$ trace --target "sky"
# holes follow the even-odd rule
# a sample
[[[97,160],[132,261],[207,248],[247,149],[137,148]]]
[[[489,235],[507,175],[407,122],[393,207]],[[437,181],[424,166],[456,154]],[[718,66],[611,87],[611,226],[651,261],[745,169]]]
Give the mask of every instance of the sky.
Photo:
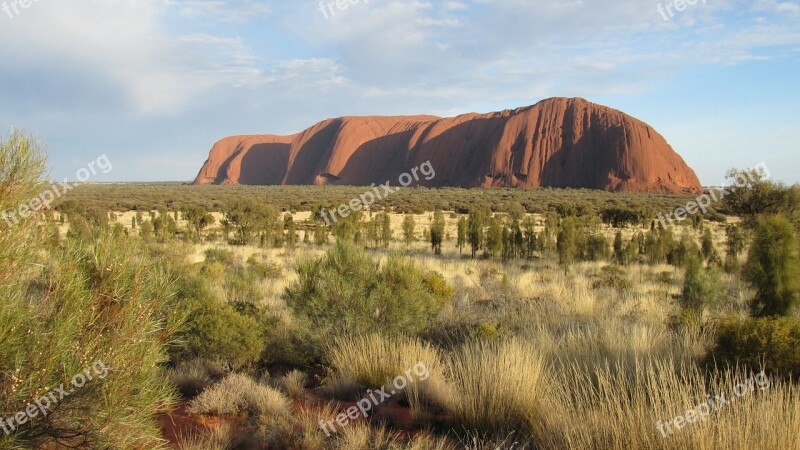
[[[765,161],[773,178],[788,183],[800,182],[800,0],[559,0],[457,0],[453,1],[389,0],[245,0],[0,0],[0,135],[17,128],[38,136],[47,149],[52,177],[75,179],[77,171],[105,154],[114,170],[94,175],[91,181],[188,181],[194,179],[214,143],[225,136],[244,134],[293,134],[327,118],[354,115],[431,114],[445,116],[525,107],[550,97],[580,97],[621,110],[654,126],[695,170],[704,185],[720,185],[728,168],[749,168]]]

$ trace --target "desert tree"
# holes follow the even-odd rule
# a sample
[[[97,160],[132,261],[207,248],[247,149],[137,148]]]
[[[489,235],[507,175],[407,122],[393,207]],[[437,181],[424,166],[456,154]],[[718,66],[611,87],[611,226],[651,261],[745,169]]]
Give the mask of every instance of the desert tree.
[[[186,221],[192,233],[196,236],[198,240],[202,240],[202,231],[213,224],[215,220],[214,216],[201,206],[195,205],[183,207],[181,212],[184,220]]]
[[[461,217],[457,223],[457,246],[459,250],[459,254],[461,254],[465,245],[468,241],[468,235],[469,231],[468,222],[467,218]]]
[[[478,251],[484,244],[484,212],[480,210],[470,210],[468,218],[468,237],[471,249],[471,257],[474,259]]]
[[[574,263],[579,254],[578,241],[578,232],[577,219],[571,215],[562,219],[558,233],[556,246],[559,258],[559,262],[564,268],[566,274],[570,265]]]
[[[728,224],[725,228],[726,236],[725,247],[726,251],[725,262],[724,266],[726,271],[730,273],[736,273],[740,270],[739,258],[745,247],[745,240],[744,231],[741,225],[735,224]]]
[[[393,231],[391,227],[391,220],[389,214],[386,212],[382,212],[380,225],[381,229],[381,243],[384,248],[388,248],[392,240],[393,236]]]
[[[403,234],[404,240],[406,247],[409,247],[415,239],[415,233],[416,225],[414,217],[411,215],[405,215],[402,225]]]
[[[319,246],[324,245],[328,243],[328,229],[322,221],[318,220],[314,222],[314,243]]]
[[[626,262],[625,253],[625,245],[622,233],[621,231],[617,231],[614,241],[613,245],[614,257],[616,263],[623,266]]]
[[[486,243],[485,252],[489,257],[502,253],[503,247],[503,227],[499,217],[490,217],[486,237]]]
[[[435,255],[441,255],[442,251],[442,244],[445,236],[445,219],[443,213],[437,209],[434,213],[430,231],[430,242]]]
[[[585,244],[584,259],[591,261],[603,261],[608,259],[610,255],[610,246],[607,238],[602,233],[596,232],[585,237]]]
[[[537,235],[535,229],[535,220],[531,217],[526,217],[522,223],[523,233],[524,247],[524,251],[526,259],[530,259],[533,258],[534,253],[538,247],[537,242]]]
[[[701,240],[701,252],[705,261],[708,263],[715,257],[716,251],[713,240],[713,235],[710,228],[706,227],[703,232]]]
[[[287,235],[286,240],[286,244],[289,249],[295,249],[297,244],[297,235],[296,224],[291,214],[287,214],[284,218],[284,227],[286,230]]]
[[[751,304],[752,314],[757,317],[778,316],[786,316],[792,313],[800,291],[800,264],[796,236],[792,223],[782,215],[763,217],[758,220],[744,273],[746,279],[756,291],[756,295]]]
[[[263,220],[263,215],[260,205],[255,201],[250,199],[248,200],[240,200],[231,204],[224,213],[225,220],[232,228],[236,230],[238,237],[237,242],[243,246],[249,243],[255,230],[259,228]]]

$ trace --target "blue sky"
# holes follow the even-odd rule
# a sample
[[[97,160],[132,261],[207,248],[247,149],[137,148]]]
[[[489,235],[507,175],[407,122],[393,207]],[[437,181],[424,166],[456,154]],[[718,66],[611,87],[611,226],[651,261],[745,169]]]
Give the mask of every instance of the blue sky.
[[[581,97],[625,111],[655,127],[697,172],[705,185],[721,184],[726,169],[750,167],[765,160],[774,178],[790,183],[800,182],[800,0],[699,0],[678,12],[674,0],[473,0],[433,1],[353,0],[346,10],[311,0],[260,1],[172,0],[36,0],[27,8],[14,9],[12,0],[4,0],[9,11],[0,10],[0,134],[16,126],[38,135],[48,148],[53,177],[74,179],[76,171],[105,153],[115,168],[96,181],[180,181],[193,179],[217,139],[234,134],[292,134],[326,118],[347,115],[434,114],[444,116],[527,106],[552,96]]]

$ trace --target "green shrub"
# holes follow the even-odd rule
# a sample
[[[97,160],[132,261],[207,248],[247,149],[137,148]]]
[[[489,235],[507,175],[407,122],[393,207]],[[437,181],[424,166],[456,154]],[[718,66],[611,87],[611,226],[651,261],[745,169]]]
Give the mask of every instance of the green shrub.
[[[703,263],[696,255],[692,255],[687,259],[686,268],[686,273],[682,296],[682,304],[684,308],[697,312],[701,312],[706,307],[716,307],[722,302],[726,294],[726,290],[722,283],[720,272],[715,268],[703,268]]]
[[[793,377],[796,381],[800,376],[800,318],[761,318],[742,321],[736,320],[727,320],[720,323],[715,347],[709,356],[709,362],[732,366],[739,365],[758,372],[763,367],[767,372],[780,377]]]
[[[181,306],[188,314],[185,326],[178,335],[181,345],[173,348],[173,360],[182,361],[197,358],[226,361],[235,369],[256,364],[264,348],[264,344],[261,325],[256,319],[237,311],[233,306],[225,304],[217,300],[205,281],[197,277],[188,277],[182,292]]]
[[[219,248],[210,248],[205,251],[205,263],[219,262],[226,266],[232,265],[234,261],[234,255],[232,251]]]
[[[744,270],[744,277],[757,291],[751,305],[752,315],[761,317],[787,315],[792,313],[800,295],[800,260],[795,232],[792,223],[782,215],[759,219],[754,238]]]
[[[415,334],[422,330],[441,309],[450,298],[452,291],[441,278],[421,271],[413,262],[398,255],[392,255],[381,268],[365,252],[352,245],[339,243],[320,260],[300,264],[297,269],[299,278],[285,293],[285,301],[299,315],[308,319],[312,328],[321,336],[332,337],[343,334],[362,335],[379,331],[385,335]]]
[[[101,233],[98,240],[92,242],[68,240],[64,247],[51,250],[50,259],[42,261],[41,272],[22,289],[3,288],[4,305],[0,310],[0,333],[3,349],[0,353],[0,374],[6,387],[0,395],[0,409],[6,416],[19,411],[50,388],[63,384],[68,387],[70,378],[100,360],[109,369],[105,379],[96,378],[52,406],[46,420],[36,417],[7,436],[0,436],[0,448],[55,448],[56,444],[94,448],[160,448],[160,431],[153,418],[173,401],[173,388],[164,376],[161,366],[167,360],[165,350],[180,322],[180,309],[173,304],[177,274],[169,267],[169,260],[156,258],[136,241]]]
[[[253,261],[248,261],[249,265],[249,270],[256,274],[261,279],[280,279],[283,274],[283,267],[278,263],[272,263]]]

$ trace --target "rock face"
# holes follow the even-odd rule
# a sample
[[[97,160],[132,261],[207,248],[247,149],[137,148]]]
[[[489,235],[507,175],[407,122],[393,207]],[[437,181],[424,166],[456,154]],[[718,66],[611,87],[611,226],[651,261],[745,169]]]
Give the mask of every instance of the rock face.
[[[431,163],[437,175],[430,181],[420,180],[422,185],[430,187],[510,187],[525,188],[550,187],[679,194],[702,192],[702,187],[695,173],[653,127],[619,111],[580,99],[552,98],[528,107],[487,114],[467,114],[452,118],[427,116],[377,117],[345,117],[323,121],[298,134],[290,136],[261,135],[228,137],[216,143],[196,179],[195,184],[302,185],[366,185],[390,182],[396,186],[399,175],[427,161]]]

